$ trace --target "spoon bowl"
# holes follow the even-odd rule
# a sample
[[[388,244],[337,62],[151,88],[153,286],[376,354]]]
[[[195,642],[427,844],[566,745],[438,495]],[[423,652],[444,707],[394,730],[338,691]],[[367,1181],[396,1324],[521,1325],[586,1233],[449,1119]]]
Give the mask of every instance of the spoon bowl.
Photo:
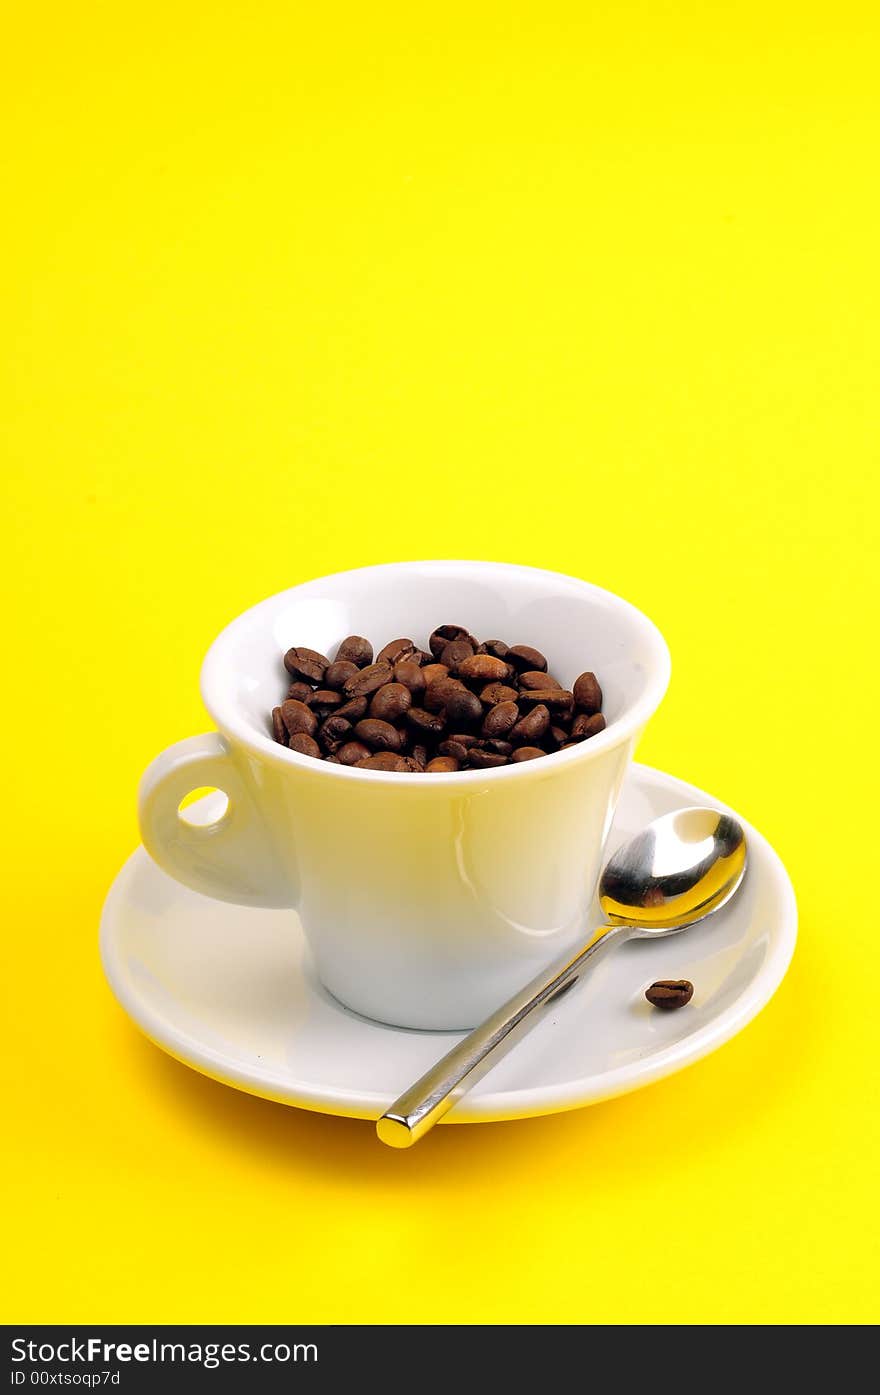
[[[724,905],[736,893],[747,867],[746,839],[742,827],[733,817],[708,808],[687,808],[659,818],[619,849],[607,863],[599,883],[599,902],[610,925],[627,925],[640,932],[637,937],[671,933],[693,925]]]

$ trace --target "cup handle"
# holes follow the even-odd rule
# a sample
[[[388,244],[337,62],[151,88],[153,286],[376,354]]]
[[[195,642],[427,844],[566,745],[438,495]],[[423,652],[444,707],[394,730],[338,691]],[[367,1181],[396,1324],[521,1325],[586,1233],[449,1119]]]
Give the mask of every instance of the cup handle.
[[[295,899],[273,851],[265,823],[233,759],[228,744],[218,733],[212,733],[185,739],[162,752],[145,771],[139,787],[139,820],[143,844],[154,861],[174,879],[205,895],[236,904],[273,908],[291,908]],[[204,786],[216,787],[227,795],[228,807],[220,818],[208,824],[191,823],[179,813],[180,802],[188,793]]]

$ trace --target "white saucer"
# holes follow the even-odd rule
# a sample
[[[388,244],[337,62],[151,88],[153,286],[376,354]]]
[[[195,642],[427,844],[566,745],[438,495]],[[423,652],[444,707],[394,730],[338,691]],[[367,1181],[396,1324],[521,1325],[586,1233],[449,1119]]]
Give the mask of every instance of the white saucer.
[[[313,977],[297,917],[292,912],[239,907],[205,898],[170,879],[139,848],[122,868],[108,895],[102,916],[101,951],[105,972],[119,1003],[148,1037],[179,1060],[224,1083],[286,1104],[347,1116],[375,1118],[457,1039],[457,1034],[409,1031],[375,1024],[343,1008]],[[743,821],[748,837],[749,869],[743,888],[729,907],[693,930],[657,943],[632,943],[612,954],[461,1101],[443,1122],[471,1122],[512,1119],[578,1107],[638,1088],[700,1059],[741,1030],[765,1005],[786,973],[796,940],[796,904],[790,881],[780,860],[760,834]],[[633,765],[627,778],[610,840],[609,852],[661,813],[696,803],[726,807],[697,789],[650,767]],[[696,985],[692,1003],[677,1012],[661,1013],[647,1004],[643,990],[656,978],[688,978]]]

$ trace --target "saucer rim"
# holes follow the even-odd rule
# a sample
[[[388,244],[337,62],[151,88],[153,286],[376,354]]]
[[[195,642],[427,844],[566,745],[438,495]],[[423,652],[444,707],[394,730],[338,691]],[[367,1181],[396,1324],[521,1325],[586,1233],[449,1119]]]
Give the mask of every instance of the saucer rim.
[[[499,1090],[488,1094],[464,1097],[442,1123],[508,1121],[577,1109],[639,1089],[683,1069],[717,1050],[752,1021],[774,996],[791,963],[797,939],[797,904],[790,878],[777,852],[756,828],[720,800],[677,776],[635,761],[627,772],[627,780],[635,777],[639,785],[674,787],[688,804],[707,803],[737,817],[746,829],[751,865],[772,881],[782,907],[770,933],[770,943],[760,970],[731,1005],[697,1031],[673,1043],[650,1057],[559,1084]],[[295,1082],[273,1070],[249,1070],[170,1022],[134,991],[113,934],[116,905],[126,897],[128,882],[145,851],[141,845],[126,860],[115,877],[102,908],[99,937],[101,964],[115,999],[141,1032],[154,1044],[177,1061],[225,1085],[281,1104],[339,1116],[375,1120],[393,1100],[390,1093]],[[435,1032],[430,1034],[453,1041],[464,1034]],[[384,1024],[370,1023],[381,1032]]]

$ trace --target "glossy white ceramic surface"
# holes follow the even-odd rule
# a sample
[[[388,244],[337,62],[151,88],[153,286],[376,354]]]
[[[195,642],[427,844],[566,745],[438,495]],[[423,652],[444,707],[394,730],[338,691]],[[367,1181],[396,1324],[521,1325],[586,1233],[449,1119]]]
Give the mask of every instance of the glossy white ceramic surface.
[[[404,1026],[439,1029],[472,1027],[552,958],[576,942],[585,920],[622,781],[638,735],[663,696],[669,677],[668,649],[653,624],[622,599],[574,578],[529,568],[472,562],[428,562],[373,567],[313,581],[269,599],[234,621],[212,645],[202,671],[202,697],[221,734],[193,738],[165,751],[143,776],[140,807],[143,844],[164,870],[195,890],[242,905],[296,908],[322,981],[337,998],[368,1017]],[[401,635],[425,644],[428,630],[438,623],[461,623],[482,637],[532,644],[547,655],[553,675],[569,685],[583,669],[594,669],[603,685],[608,729],[587,743],[544,759],[484,772],[423,776],[354,770],[301,757],[271,741],[270,714],[286,688],[282,654],[295,643],[332,655],[345,634],[365,634],[378,647]],[[218,824],[196,829],[180,820],[177,805],[188,791],[209,784],[229,794],[229,810]]]
[[[198,895],[166,877],[140,849],[121,870],[104,906],[101,937],[103,965],[117,1000],[145,1033],[176,1058],[225,1083],[282,1102],[331,1113],[376,1119],[406,1086],[449,1049],[455,1035],[385,1028],[344,1009],[317,982],[299,924],[288,912],[234,907]],[[734,902],[704,923],[667,940],[631,943],[609,957],[460,1102],[443,1123],[509,1119],[573,1108],[637,1088],[698,1060],[742,1029],[769,1000],[788,968],[796,938],[796,903],[785,869],[766,841],[742,819],[749,843],[749,871]],[[691,785],[636,764],[628,773],[609,842],[611,851],[656,817],[686,805],[724,806]],[[643,989],[658,978],[688,978],[696,985],[692,1002],[679,1012],[664,1014],[648,1006]],[[202,817],[210,817],[213,796],[201,806]]]

